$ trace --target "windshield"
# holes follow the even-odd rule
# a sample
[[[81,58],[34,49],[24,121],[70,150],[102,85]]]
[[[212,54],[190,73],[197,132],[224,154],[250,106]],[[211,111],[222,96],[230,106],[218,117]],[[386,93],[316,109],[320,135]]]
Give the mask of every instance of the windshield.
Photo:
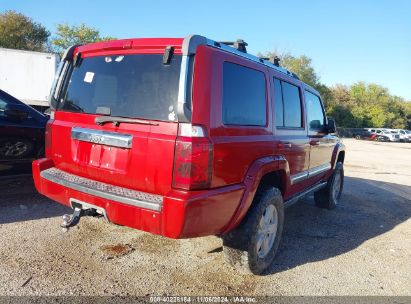
[[[173,56],[169,65],[163,65],[163,55],[147,55],[103,56],[84,58],[79,66],[74,68],[66,90],[63,94],[63,99],[59,106],[59,110],[95,114],[109,114],[113,116],[168,121],[176,121],[177,98],[180,72],[181,56]]]

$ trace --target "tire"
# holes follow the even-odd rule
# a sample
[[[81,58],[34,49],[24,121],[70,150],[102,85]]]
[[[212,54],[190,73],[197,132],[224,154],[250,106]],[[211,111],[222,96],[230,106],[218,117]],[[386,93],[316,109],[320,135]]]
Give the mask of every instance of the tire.
[[[284,207],[282,195],[278,188],[270,187],[264,187],[257,192],[250,209],[240,225],[230,232],[223,236],[223,247],[226,260],[235,268],[242,273],[260,274],[270,266],[273,261],[279,246],[283,229],[284,221]],[[273,233],[263,233],[269,229],[272,229]]]
[[[361,138],[361,136],[360,135],[356,135],[355,138],[355,139],[360,140]]]
[[[6,138],[0,140],[0,157],[6,159],[21,159],[31,154],[34,146],[32,142],[28,140],[19,138]]]
[[[342,193],[344,182],[344,171],[342,162],[337,162],[333,173],[329,179],[326,187],[314,193],[314,197],[316,205],[321,208],[333,209],[337,206]]]

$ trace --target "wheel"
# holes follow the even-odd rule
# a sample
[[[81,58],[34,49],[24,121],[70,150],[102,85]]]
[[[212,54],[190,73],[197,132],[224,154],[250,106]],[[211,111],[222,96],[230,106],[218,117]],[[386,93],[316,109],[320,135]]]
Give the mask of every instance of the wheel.
[[[279,246],[283,229],[284,221],[284,210],[283,199],[281,193],[277,188],[271,187],[264,187],[257,192],[253,201],[252,206],[240,225],[232,231],[223,236],[223,246],[226,259],[234,268],[243,273],[260,274],[270,266],[273,261]]]
[[[3,157],[7,159],[16,159],[23,158],[29,155],[32,151],[33,147],[33,143],[28,140],[19,138],[6,138],[0,140],[0,157]]]
[[[356,135],[355,138],[355,139],[360,140],[361,138],[361,136],[360,135]]]
[[[344,181],[344,177],[343,162],[337,162],[334,171],[332,175],[329,179],[326,187],[314,193],[314,197],[316,205],[321,208],[333,209],[337,206],[342,193]]]

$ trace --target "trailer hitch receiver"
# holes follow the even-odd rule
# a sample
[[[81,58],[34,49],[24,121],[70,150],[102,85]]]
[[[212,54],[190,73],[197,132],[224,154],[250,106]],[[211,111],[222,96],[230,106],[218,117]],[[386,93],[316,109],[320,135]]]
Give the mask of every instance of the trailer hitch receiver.
[[[63,231],[68,231],[69,228],[74,226],[78,224],[82,216],[103,216],[107,219],[104,209],[84,203],[75,201],[74,200],[70,200],[70,202],[74,211],[72,215],[64,214],[62,217],[63,221],[61,225],[60,225],[63,229]]]
[[[61,225],[61,226],[64,230],[68,230],[68,228],[72,227],[78,224],[82,215],[84,215],[84,210],[78,207],[75,207],[72,216],[65,214],[62,216],[63,220],[63,222]]]

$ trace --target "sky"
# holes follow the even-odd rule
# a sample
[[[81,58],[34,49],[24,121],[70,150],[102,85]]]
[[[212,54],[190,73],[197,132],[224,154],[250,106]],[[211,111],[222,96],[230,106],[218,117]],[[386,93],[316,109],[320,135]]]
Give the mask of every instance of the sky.
[[[333,85],[339,83],[347,85],[360,81],[379,84],[389,89],[391,93],[411,101],[411,0],[315,0],[271,1],[259,0],[249,1],[214,0],[200,1],[190,0],[168,1],[152,0],[140,1],[72,0],[68,1],[24,0],[0,0],[0,12],[7,10],[15,10],[28,16],[47,27],[53,36],[58,23],[78,24],[83,22],[100,30],[101,36],[114,36],[120,38],[149,37],[184,37],[190,34],[199,34],[217,41],[224,41],[242,38],[249,44],[248,52],[254,54],[275,50],[282,52],[288,52],[296,56],[304,54],[312,58],[314,67],[324,84]]]

